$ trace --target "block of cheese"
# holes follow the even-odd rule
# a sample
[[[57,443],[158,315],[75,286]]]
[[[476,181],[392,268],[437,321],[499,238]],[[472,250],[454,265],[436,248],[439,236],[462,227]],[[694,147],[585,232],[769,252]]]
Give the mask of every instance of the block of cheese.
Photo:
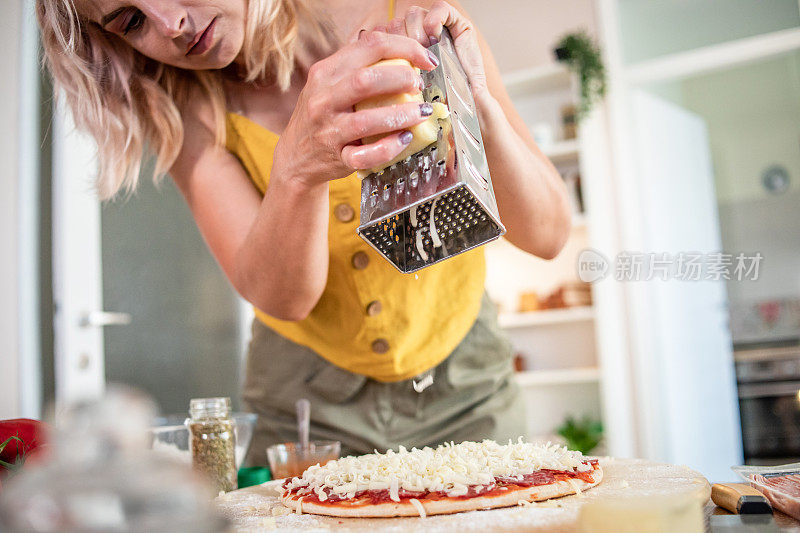
[[[703,511],[699,500],[691,494],[681,495],[659,496],[643,496],[627,498],[615,498],[603,499],[585,504],[580,511],[578,519],[578,532],[583,533],[670,533],[674,532],[691,533],[701,533],[705,531]]]
[[[377,167],[360,172],[364,175],[382,170],[397,162],[402,160],[428,146],[437,140],[439,127],[438,120],[448,116],[448,109],[443,103],[433,102],[433,114],[423,122],[408,129],[414,135],[411,143],[397,156],[390,161]],[[355,105],[355,109],[359,110],[382,107],[414,102],[423,103],[422,93],[404,93],[393,95],[381,95],[369,98]],[[381,61],[372,66],[397,65],[412,65],[405,59],[393,59]],[[389,134],[389,133],[362,138],[362,143],[367,144],[375,142]]]

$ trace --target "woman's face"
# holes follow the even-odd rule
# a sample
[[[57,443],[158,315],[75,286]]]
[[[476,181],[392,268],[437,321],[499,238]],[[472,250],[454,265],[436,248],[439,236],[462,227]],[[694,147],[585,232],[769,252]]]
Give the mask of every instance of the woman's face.
[[[230,65],[239,54],[243,45],[247,0],[82,0],[82,4],[87,16],[106,30],[120,37],[142,54],[160,62],[181,68],[194,70],[218,69]]]

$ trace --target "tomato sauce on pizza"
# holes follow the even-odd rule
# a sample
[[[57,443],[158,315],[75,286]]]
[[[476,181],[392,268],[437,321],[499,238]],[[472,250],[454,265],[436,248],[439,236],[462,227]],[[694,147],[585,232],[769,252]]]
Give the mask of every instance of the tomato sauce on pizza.
[[[310,467],[300,476],[288,479],[283,484],[283,502],[300,510],[338,516],[405,516],[419,513],[422,517],[430,508],[435,512],[457,512],[469,508],[469,502],[475,502],[475,509],[516,504],[516,494],[523,500],[535,500],[571,494],[596,485],[602,478],[602,470],[597,460],[584,458],[580,453],[555,445],[536,445],[520,441],[501,445],[493,441],[450,443],[431,448],[392,451],[345,458]]]

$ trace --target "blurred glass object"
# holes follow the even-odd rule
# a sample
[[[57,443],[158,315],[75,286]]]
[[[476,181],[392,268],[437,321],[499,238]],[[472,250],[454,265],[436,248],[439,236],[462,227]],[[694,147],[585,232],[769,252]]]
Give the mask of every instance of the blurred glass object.
[[[212,491],[188,466],[151,452],[147,448],[147,429],[155,413],[155,406],[149,398],[131,389],[114,388],[102,400],[73,405],[59,416],[52,456],[47,462],[25,469],[5,486],[0,499],[0,530],[11,532],[62,532],[66,533],[121,532],[159,532],[190,531],[204,533],[223,531],[226,523],[214,514],[211,504]]]

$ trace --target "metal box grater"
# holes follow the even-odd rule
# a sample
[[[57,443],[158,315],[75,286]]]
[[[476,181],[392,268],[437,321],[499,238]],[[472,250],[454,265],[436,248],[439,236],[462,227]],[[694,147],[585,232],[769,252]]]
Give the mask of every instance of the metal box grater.
[[[494,240],[506,232],[500,220],[489,172],[475,105],[466,75],[459,61],[450,34],[444,29],[440,42],[428,48],[439,58],[439,66],[429,72],[421,72],[426,87],[423,91],[423,99],[429,102],[440,101],[448,107],[449,118],[441,120],[438,140],[423,150],[377,173],[370,174],[361,181],[360,222],[357,233],[402,272],[410,273]]]

